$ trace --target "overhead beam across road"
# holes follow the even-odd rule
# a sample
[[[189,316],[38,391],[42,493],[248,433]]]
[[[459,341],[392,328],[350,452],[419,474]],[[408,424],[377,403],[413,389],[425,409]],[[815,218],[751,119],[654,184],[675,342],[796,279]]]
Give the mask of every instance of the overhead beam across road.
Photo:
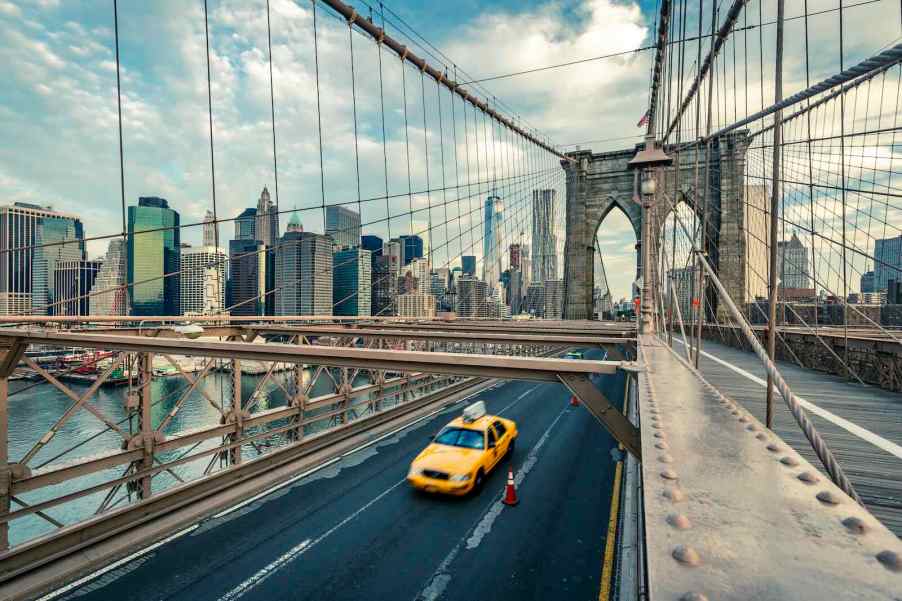
[[[281,344],[272,343],[252,344],[237,342],[212,342],[200,340],[151,338],[117,335],[16,330],[0,331],[0,340],[21,340],[29,344],[45,344],[61,346],[77,346],[114,351],[139,352],[296,363],[305,363],[338,367],[373,369],[410,372],[415,371],[450,375],[558,382],[560,374],[614,374],[622,364],[617,361],[571,361],[559,359],[388,350]]]

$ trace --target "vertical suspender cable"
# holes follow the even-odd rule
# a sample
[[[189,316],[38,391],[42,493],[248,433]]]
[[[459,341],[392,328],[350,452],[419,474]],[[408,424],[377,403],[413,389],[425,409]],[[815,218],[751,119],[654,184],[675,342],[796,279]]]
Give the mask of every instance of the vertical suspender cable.
[[[848,272],[846,236],[847,221],[847,189],[845,155],[845,93],[840,93],[840,166],[842,210],[842,245],[841,250],[842,254],[843,308],[844,360],[844,364],[848,366]],[[839,37],[840,71],[844,71],[844,35],[843,0],[839,0]],[[851,378],[850,370],[846,369],[846,377]]]
[[[769,233],[769,308],[767,338],[769,361],[775,361],[775,352],[777,325],[777,254],[778,216],[780,212],[780,169],[782,122],[782,110],[778,110],[774,113],[771,214]],[[775,103],[782,102],[782,94],[784,7],[784,0],[777,0],[776,58],[775,63]],[[766,428],[773,428],[773,408],[774,380],[772,375],[768,373],[766,404]]]
[[[321,188],[321,203],[323,222],[323,231],[326,232],[326,215],[325,194],[323,153],[322,136],[321,109],[319,68],[318,53],[316,0],[311,0],[312,6],[312,15],[314,50],[316,86],[317,114],[318,145],[319,153],[320,172]]]
[[[123,239],[123,252],[127,252],[127,237],[126,206],[124,176],[123,124],[122,119],[121,85],[120,70],[119,28],[118,23],[118,0],[113,0],[114,14],[114,30],[116,70],[117,102],[120,180],[122,233]],[[123,298],[123,309],[127,314],[128,310],[127,303],[128,293],[127,288],[121,290]],[[113,290],[114,299],[119,294],[120,290]],[[115,307],[115,299],[113,302]]]

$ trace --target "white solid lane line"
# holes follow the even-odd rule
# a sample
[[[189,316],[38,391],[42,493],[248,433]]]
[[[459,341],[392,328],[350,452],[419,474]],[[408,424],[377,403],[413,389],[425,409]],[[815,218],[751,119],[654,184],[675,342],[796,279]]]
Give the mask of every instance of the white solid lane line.
[[[306,539],[275,560],[259,570],[253,575],[219,598],[219,601],[234,601],[256,586],[263,582],[280,569],[284,565],[302,555],[358,516],[398,487],[406,482],[406,479],[402,479],[372,499],[353,513],[315,539]]]
[[[829,421],[867,442],[897,457],[902,459],[902,447],[884,438],[879,435],[798,396],[801,407]],[[730,369],[736,373],[766,388],[766,381],[752,374],[745,370],[702,350],[703,356]],[[674,338],[674,341],[684,344],[683,342]]]

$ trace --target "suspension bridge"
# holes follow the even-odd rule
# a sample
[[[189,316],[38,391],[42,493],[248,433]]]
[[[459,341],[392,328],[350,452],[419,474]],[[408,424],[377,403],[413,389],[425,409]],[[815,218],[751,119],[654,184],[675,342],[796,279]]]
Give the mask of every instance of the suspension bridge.
[[[673,0],[629,5],[642,44],[493,74],[471,74],[419,31],[430,16],[356,0],[223,2],[141,8],[115,1],[101,11],[67,12],[56,30],[53,9],[0,4],[5,42],[20,60],[5,98],[11,139],[33,126],[63,132],[58,113],[78,124],[87,110],[104,158],[75,155],[26,168],[18,157],[0,153],[0,172],[17,201],[0,216],[0,599],[352,599],[367,598],[806,599],[897,599],[902,591],[902,228],[897,198],[902,16],[897,2],[869,1]],[[641,134],[563,145],[534,125],[528,100],[498,94],[498,82],[579,71],[587,79],[621,68],[642,72]],[[456,500],[415,493],[405,483],[410,463],[442,427],[476,399],[517,425],[519,443],[505,460],[521,502],[514,508],[501,502],[507,475],[496,468],[479,493]],[[57,174],[74,196],[103,189],[101,208],[60,196],[60,212],[17,192],[20,180],[46,193]],[[635,240],[635,269],[612,269],[616,247],[603,237],[611,214],[622,217]],[[513,13],[498,12],[495,24],[526,27]],[[499,54],[534,48],[527,34]],[[580,11],[627,10],[602,1]],[[614,294],[624,282],[632,289],[615,307]],[[158,27],[177,44],[148,39]]]

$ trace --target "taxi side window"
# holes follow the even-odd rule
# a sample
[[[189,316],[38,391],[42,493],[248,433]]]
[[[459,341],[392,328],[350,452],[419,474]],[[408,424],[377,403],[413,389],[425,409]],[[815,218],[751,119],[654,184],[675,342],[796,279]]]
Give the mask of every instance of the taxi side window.
[[[503,424],[499,421],[495,421],[493,424],[494,428],[497,432],[498,438],[502,438],[506,432],[506,429]]]
[[[496,438],[495,433],[493,428],[489,428],[487,429],[488,441],[488,447],[494,447],[496,443]]]

